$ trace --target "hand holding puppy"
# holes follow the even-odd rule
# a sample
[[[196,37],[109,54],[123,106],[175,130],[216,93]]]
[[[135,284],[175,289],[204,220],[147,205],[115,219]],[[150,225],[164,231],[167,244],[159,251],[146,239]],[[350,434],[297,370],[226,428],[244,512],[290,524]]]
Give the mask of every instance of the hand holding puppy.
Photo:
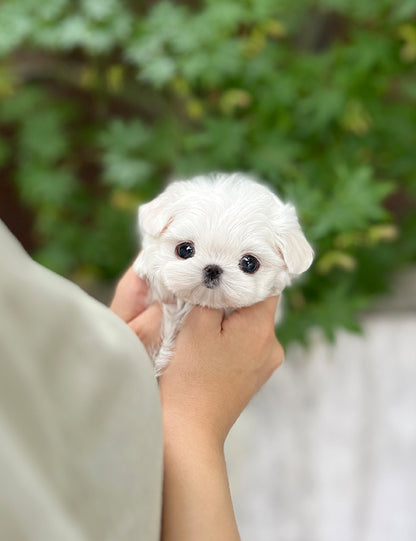
[[[179,431],[186,432],[220,447],[223,445],[228,432],[247,404],[283,361],[283,349],[276,338],[274,328],[274,314],[277,307],[278,297],[271,297],[259,303],[233,312],[224,320],[222,310],[196,307],[191,311],[177,337],[172,360],[160,378],[160,385],[165,427],[165,434],[173,433],[176,439]]]

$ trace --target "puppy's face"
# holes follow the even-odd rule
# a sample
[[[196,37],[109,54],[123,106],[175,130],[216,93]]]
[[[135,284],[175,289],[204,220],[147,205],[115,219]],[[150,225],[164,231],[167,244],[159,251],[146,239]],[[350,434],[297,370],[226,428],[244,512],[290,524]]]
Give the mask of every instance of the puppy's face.
[[[279,294],[290,281],[291,277],[307,269],[312,260],[312,250],[301,232],[293,207],[284,204],[264,186],[241,176],[218,175],[212,178],[200,177],[192,181],[178,182],[171,185],[158,198],[140,208],[140,225],[143,238],[143,250],[135,264],[135,271],[150,283],[160,300],[168,300],[173,297],[195,304],[217,308],[237,308],[250,305],[274,294]]]
[[[194,221],[175,219],[160,239],[158,252],[153,251],[155,264],[160,270],[159,277],[169,291],[176,297],[191,303],[216,308],[235,308],[252,304],[266,297],[272,291],[276,276],[280,271],[285,274],[284,263],[267,241],[267,231],[252,231],[250,235],[244,238],[242,231],[247,231],[249,216],[242,213],[237,221],[229,213],[216,219],[214,224],[205,215]]]

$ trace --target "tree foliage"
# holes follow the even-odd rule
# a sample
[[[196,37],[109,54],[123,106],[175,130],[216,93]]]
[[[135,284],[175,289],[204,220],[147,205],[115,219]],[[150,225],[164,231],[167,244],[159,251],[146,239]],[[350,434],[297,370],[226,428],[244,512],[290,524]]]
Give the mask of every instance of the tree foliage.
[[[226,0],[137,2],[116,0],[4,0],[0,5],[0,165],[3,177],[16,186],[23,202],[34,211],[35,257],[44,264],[72,278],[115,278],[131,259],[136,247],[134,228],[136,206],[159,192],[165,180],[213,170],[250,172],[268,181],[282,196],[296,203],[306,233],[318,256],[311,272],[287,293],[288,314],[279,332],[285,342],[306,337],[309,327],[320,326],[330,338],[338,327],[357,329],[356,312],[387,287],[393,271],[416,256],[416,155],[415,151],[416,99],[416,12],[413,0],[297,0]]]

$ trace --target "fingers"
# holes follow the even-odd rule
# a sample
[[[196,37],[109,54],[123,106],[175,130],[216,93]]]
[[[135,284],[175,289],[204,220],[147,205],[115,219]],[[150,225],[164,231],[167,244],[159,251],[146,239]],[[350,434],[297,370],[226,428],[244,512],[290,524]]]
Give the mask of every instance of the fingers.
[[[147,294],[148,290],[148,287],[145,281],[138,276],[134,271],[132,266],[127,269],[127,270],[120,280],[120,282],[126,290],[127,290],[131,293],[136,294]]]
[[[232,328],[236,326],[241,327],[243,321],[250,325],[253,329],[260,326],[265,328],[265,321],[268,325],[268,329],[274,328],[274,321],[278,303],[280,297],[274,296],[266,299],[253,305],[239,309],[231,313],[224,322],[224,328],[230,327]]]
[[[128,324],[145,309],[148,291],[148,287],[144,280],[143,280],[136,275],[132,267],[130,267],[121,278],[117,286],[114,297],[109,308]]]
[[[157,348],[160,343],[161,337],[162,309],[158,303],[154,303],[138,316],[129,323],[129,327],[134,331],[149,352],[151,350]]]
[[[192,332],[196,332],[199,330],[209,333],[214,332],[220,334],[221,332],[224,314],[223,310],[204,307],[199,306],[195,306],[187,317],[183,326],[184,329],[188,329]]]
[[[223,326],[228,325],[235,318],[237,321],[242,314],[245,320],[250,320],[254,322],[261,322],[268,318],[274,327],[274,318],[279,299],[278,295],[266,299],[249,307],[243,308],[234,312],[224,320],[224,311],[220,309],[214,309],[198,306],[194,307],[188,316],[184,324],[184,328],[188,328],[194,331],[201,328],[208,332],[214,331],[219,333],[223,330]]]
[[[272,317],[273,321],[280,297],[278,296],[273,296],[266,299],[262,301],[244,309],[250,316],[255,317],[261,313],[264,317]]]

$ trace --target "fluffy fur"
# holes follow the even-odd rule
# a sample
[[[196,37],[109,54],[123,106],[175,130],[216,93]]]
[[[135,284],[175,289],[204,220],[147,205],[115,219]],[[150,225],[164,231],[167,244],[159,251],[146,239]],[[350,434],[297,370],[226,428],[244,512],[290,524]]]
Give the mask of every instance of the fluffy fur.
[[[163,303],[162,347],[153,356],[156,374],[159,375],[170,359],[175,338],[186,316],[194,304],[223,309],[227,311],[251,305],[273,295],[279,295],[290,283],[292,278],[307,270],[313,260],[313,251],[302,232],[293,205],[284,203],[265,186],[242,174],[213,174],[171,184],[154,200],[139,207],[139,228],[142,239],[142,250],[134,264],[134,271],[150,285],[150,302],[157,301]],[[260,263],[258,270],[252,274],[244,272],[239,264],[245,255],[254,256]],[[186,241],[194,246],[194,256],[184,259],[178,256],[177,246]],[[222,273],[213,281],[207,283],[206,268],[214,265],[221,268]]]

